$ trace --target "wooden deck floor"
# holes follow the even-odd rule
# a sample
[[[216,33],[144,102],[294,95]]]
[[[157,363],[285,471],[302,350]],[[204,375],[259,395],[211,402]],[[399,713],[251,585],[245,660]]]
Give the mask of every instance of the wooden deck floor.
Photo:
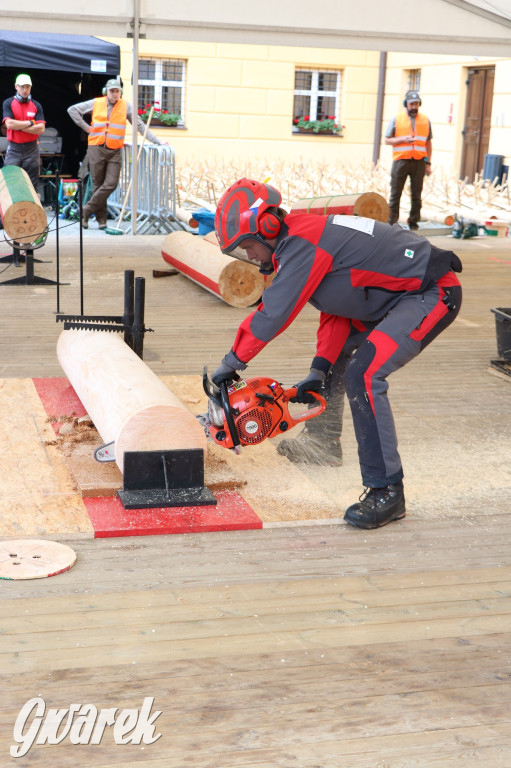
[[[2,587],[2,642],[0,648],[0,756],[7,767],[15,720],[24,702],[38,695],[48,707],[67,708],[74,702],[103,708],[140,709],[144,697],[154,697],[153,711],[162,711],[155,725],[160,740],[147,746],[115,745],[112,729],[107,729],[100,745],[76,746],[67,739],[53,747],[35,745],[19,765],[66,767],[123,768],[226,768],[374,768],[451,768],[508,768],[511,757],[511,611],[510,519],[508,515],[460,521],[407,521],[367,534],[342,526],[279,527],[261,531],[71,542],[79,557],[73,570],[47,580],[5,583]]]
[[[459,320],[416,361],[393,377],[391,392],[404,462],[409,515],[405,520],[374,532],[361,532],[340,524],[270,525],[262,530],[139,538],[69,541],[79,558],[70,571],[46,580],[1,582],[0,707],[0,764],[96,768],[274,768],[508,768],[511,761],[511,586],[510,446],[511,382],[488,374],[488,362],[496,357],[495,322],[490,307],[510,307],[511,259],[509,241],[485,239],[455,243],[464,263],[464,305]],[[122,309],[122,270],[130,268],[147,279],[146,323],[157,332],[146,335],[146,363],[159,375],[200,375],[204,362],[213,367],[229,348],[236,326],[247,311],[228,307],[184,278],[152,279],[152,269],[162,269],[159,238],[85,237],[85,312],[117,315]],[[152,745],[116,745],[109,727],[99,745],[37,745],[16,762],[9,754],[16,718],[25,701],[40,695],[49,707],[64,709],[75,703],[139,710],[145,697],[154,697],[153,709],[162,712],[155,725],[162,738]],[[55,287],[0,285],[2,321],[0,377],[15,387],[17,379],[62,375],[56,356]],[[313,351],[317,315],[307,308],[287,332],[264,351],[250,369],[292,383],[307,370]],[[346,424],[344,468],[333,479],[331,470],[310,470],[310,477],[346,505],[358,481],[353,436]],[[61,312],[79,312],[77,243],[67,237],[61,244],[61,279],[72,284],[61,288]],[[54,264],[36,264],[36,274],[54,278]],[[53,258],[51,241],[38,255]],[[452,248],[453,241],[438,237],[435,242]]]

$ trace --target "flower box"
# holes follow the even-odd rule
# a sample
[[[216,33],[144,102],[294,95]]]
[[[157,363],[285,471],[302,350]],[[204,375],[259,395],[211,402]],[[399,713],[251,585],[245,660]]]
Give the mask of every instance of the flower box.
[[[302,134],[317,135],[315,136],[325,135],[342,136],[342,134],[332,130],[325,130],[315,131],[311,128],[307,129],[303,128],[299,128],[292,132]]]

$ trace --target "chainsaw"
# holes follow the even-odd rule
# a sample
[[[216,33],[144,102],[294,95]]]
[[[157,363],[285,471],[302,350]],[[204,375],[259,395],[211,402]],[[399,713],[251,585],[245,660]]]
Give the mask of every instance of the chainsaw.
[[[297,393],[297,387],[286,389],[272,378],[258,377],[245,380],[236,375],[236,380],[230,385],[223,381],[218,387],[209,379],[206,366],[203,375],[203,387],[208,399],[208,413],[197,417],[207,434],[214,442],[239,454],[242,446],[256,445],[268,438],[273,438],[299,424],[323,413],[326,407],[326,400],[316,392],[310,392],[315,402],[302,413],[290,415],[289,402]]]

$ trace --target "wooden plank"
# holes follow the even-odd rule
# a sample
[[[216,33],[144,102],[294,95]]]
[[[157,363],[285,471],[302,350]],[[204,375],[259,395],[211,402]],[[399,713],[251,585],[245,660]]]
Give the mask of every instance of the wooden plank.
[[[92,527],[80,496],[77,492],[60,453],[55,444],[55,437],[31,380],[16,380],[2,379],[0,383],[0,435],[2,442],[2,465],[3,477],[0,501],[0,535],[4,538],[49,538],[56,535],[72,538],[93,535]]]

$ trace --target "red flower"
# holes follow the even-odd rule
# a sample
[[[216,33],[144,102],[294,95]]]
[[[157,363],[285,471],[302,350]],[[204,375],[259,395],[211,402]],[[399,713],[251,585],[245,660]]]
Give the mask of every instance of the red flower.
[[[310,116],[308,115],[306,115],[302,118],[306,121],[309,121],[310,120]]]
[[[293,124],[297,124],[299,122],[299,118],[295,118],[293,122],[295,123]]]

